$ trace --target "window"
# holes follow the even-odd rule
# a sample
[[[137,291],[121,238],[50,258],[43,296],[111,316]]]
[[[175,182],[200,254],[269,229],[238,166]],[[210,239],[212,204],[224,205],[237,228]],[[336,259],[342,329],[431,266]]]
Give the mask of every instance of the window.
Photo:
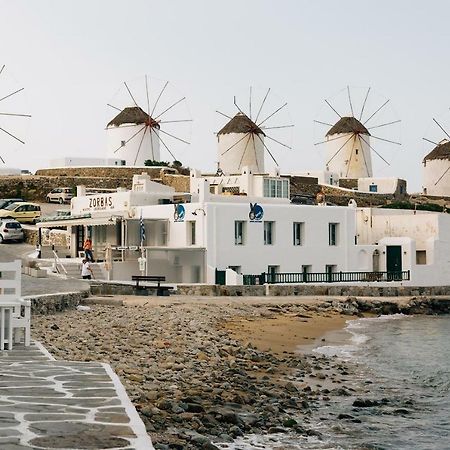
[[[274,243],[274,237],[275,239],[274,233],[275,223],[271,221],[265,221],[264,224],[264,245],[273,245]]]
[[[289,198],[289,184],[288,180],[284,179],[264,179],[263,186],[263,193],[264,197],[283,198]]]
[[[369,191],[372,192],[377,192],[377,185],[373,184],[369,186]]]
[[[275,283],[276,279],[276,273],[280,272],[279,271],[279,266],[277,265],[269,265],[267,270],[268,276],[268,283]]]
[[[329,223],[329,245],[332,246],[337,246],[338,244],[338,223]]]
[[[303,237],[304,223],[302,222],[294,222],[293,225],[293,245],[295,246],[299,246],[303,245]]]
[[[195,245],[196,243],[196,221],[188,221],[187,224],[187,241],[188,245]]]
[[[416,253],[416,264],[419,265],[425,265],[427,264],[426,259],[426,250],[417,250]]]
[[[245,243],[245,228],[246,222],[244,221],[235,221],[235,245],[244,245]]]
[[[357,149],[355,149],[355,154],[358,155],[359,150]]]

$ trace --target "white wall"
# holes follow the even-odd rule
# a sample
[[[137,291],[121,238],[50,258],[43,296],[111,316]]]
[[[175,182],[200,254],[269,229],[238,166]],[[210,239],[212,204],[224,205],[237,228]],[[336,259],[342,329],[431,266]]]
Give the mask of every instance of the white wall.
[[[326,158],[325,162],[327,171],[338,173],[340,178],[351,178],[370,177],[373,175],[372,168],[371,151],[368,145],[355,134],[352,138],[352,133],[344,133],[340,134],[336,134],[326,137],[327,142],[324,144],[326,149]],[[364,134],[364,138],[370,145],[370,137]],[[355,153],[358,149],[358,154]],[[339,151],[342,146],[344,147]]]
[[[427,160],[424,165],[423,170],[423,190],[425,194],[435,196],[450,196],[450,160],[437,160]]]
[[[381,194],[392,194],[396,192],[398,186],[399,178],[358,178],[358,191],[367,192],[375,192]],[[376,185],[377,189],[376,191],[370,191],[370,185]]]

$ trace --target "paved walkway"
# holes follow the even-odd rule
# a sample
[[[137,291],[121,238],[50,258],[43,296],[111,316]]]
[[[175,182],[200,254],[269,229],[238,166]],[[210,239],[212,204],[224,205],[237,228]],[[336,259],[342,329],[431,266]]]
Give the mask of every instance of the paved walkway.
[[[1,450],[60,449],[86,449],[99,450],[104,449],[149,450],[153,449],[150,438],[147,434],[144,426],[118,378],[106,363],[56,361],[40,344],[33,343],[31,347],[16,346],[14,350],[0,352],[0,446]]]

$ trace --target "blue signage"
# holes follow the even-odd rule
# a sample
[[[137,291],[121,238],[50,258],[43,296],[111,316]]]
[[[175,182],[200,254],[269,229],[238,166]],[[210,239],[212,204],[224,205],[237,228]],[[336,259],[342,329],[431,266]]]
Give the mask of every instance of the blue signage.
[[[181,204],[174,204],[174,218],[175,222],[183,222],[185,217],[185,209],[183,205]]]
[[[250,209],[249,216],[250,222],[261,222],[263,218],[264,214],[264,212],[262,206],[261,206],[256,203],[252,204],[251,202],[250,205]]]

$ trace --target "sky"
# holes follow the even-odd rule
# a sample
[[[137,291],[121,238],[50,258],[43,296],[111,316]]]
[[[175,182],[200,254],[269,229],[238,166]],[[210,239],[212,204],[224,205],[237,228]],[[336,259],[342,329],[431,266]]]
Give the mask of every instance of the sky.
[[[389,110],[401,120],[401,146],[386,148],[393,160],[379,175],[407,178],[410,191],[421,190],[422,157],[433,148],[421,138],[440,140],[445,136],[431,123],[434,116],[450,130],[450,118],[447,114],[450,104],[450,64],[447,60],[450,32],[448,25],[450,5],[447,1],[387,0],[370,1],[236,0],[219,1],[203,0],[129,0],[125,1],[105,0],[0,0],[0,66],[6,64],[5,81],[25,90],[2,102],[9,111],[32,114],[15,129],[26,144],[1,136],[0,153],[7,166],[33,170],[49,166],[50,159],[68,156],[104,157],[106,149],[105,125],[116,115],[106,106],[127,80],[141,79],[146,74],[153,79],[165,80],[187,99],[192,126],[188,145],[177,158],[185,165],[206,171],[216,168],[217,147],[215,134],[228,120],[216,113],[217,109],[227,114],[234,114],[233,97],[253,86],[263,92],[270,87],[275,99],[289,103],[283,112],[295,127],[278,135],[293,148],[273,148],[282,173],[324,169],[323,154],[315,144],[321,136],[313,122],[324,117],[324,99],[338,99],[347,86],[363,89],[370,86],[382,98],[390,99]],[[5,123],[0,115],[0,127]]]

